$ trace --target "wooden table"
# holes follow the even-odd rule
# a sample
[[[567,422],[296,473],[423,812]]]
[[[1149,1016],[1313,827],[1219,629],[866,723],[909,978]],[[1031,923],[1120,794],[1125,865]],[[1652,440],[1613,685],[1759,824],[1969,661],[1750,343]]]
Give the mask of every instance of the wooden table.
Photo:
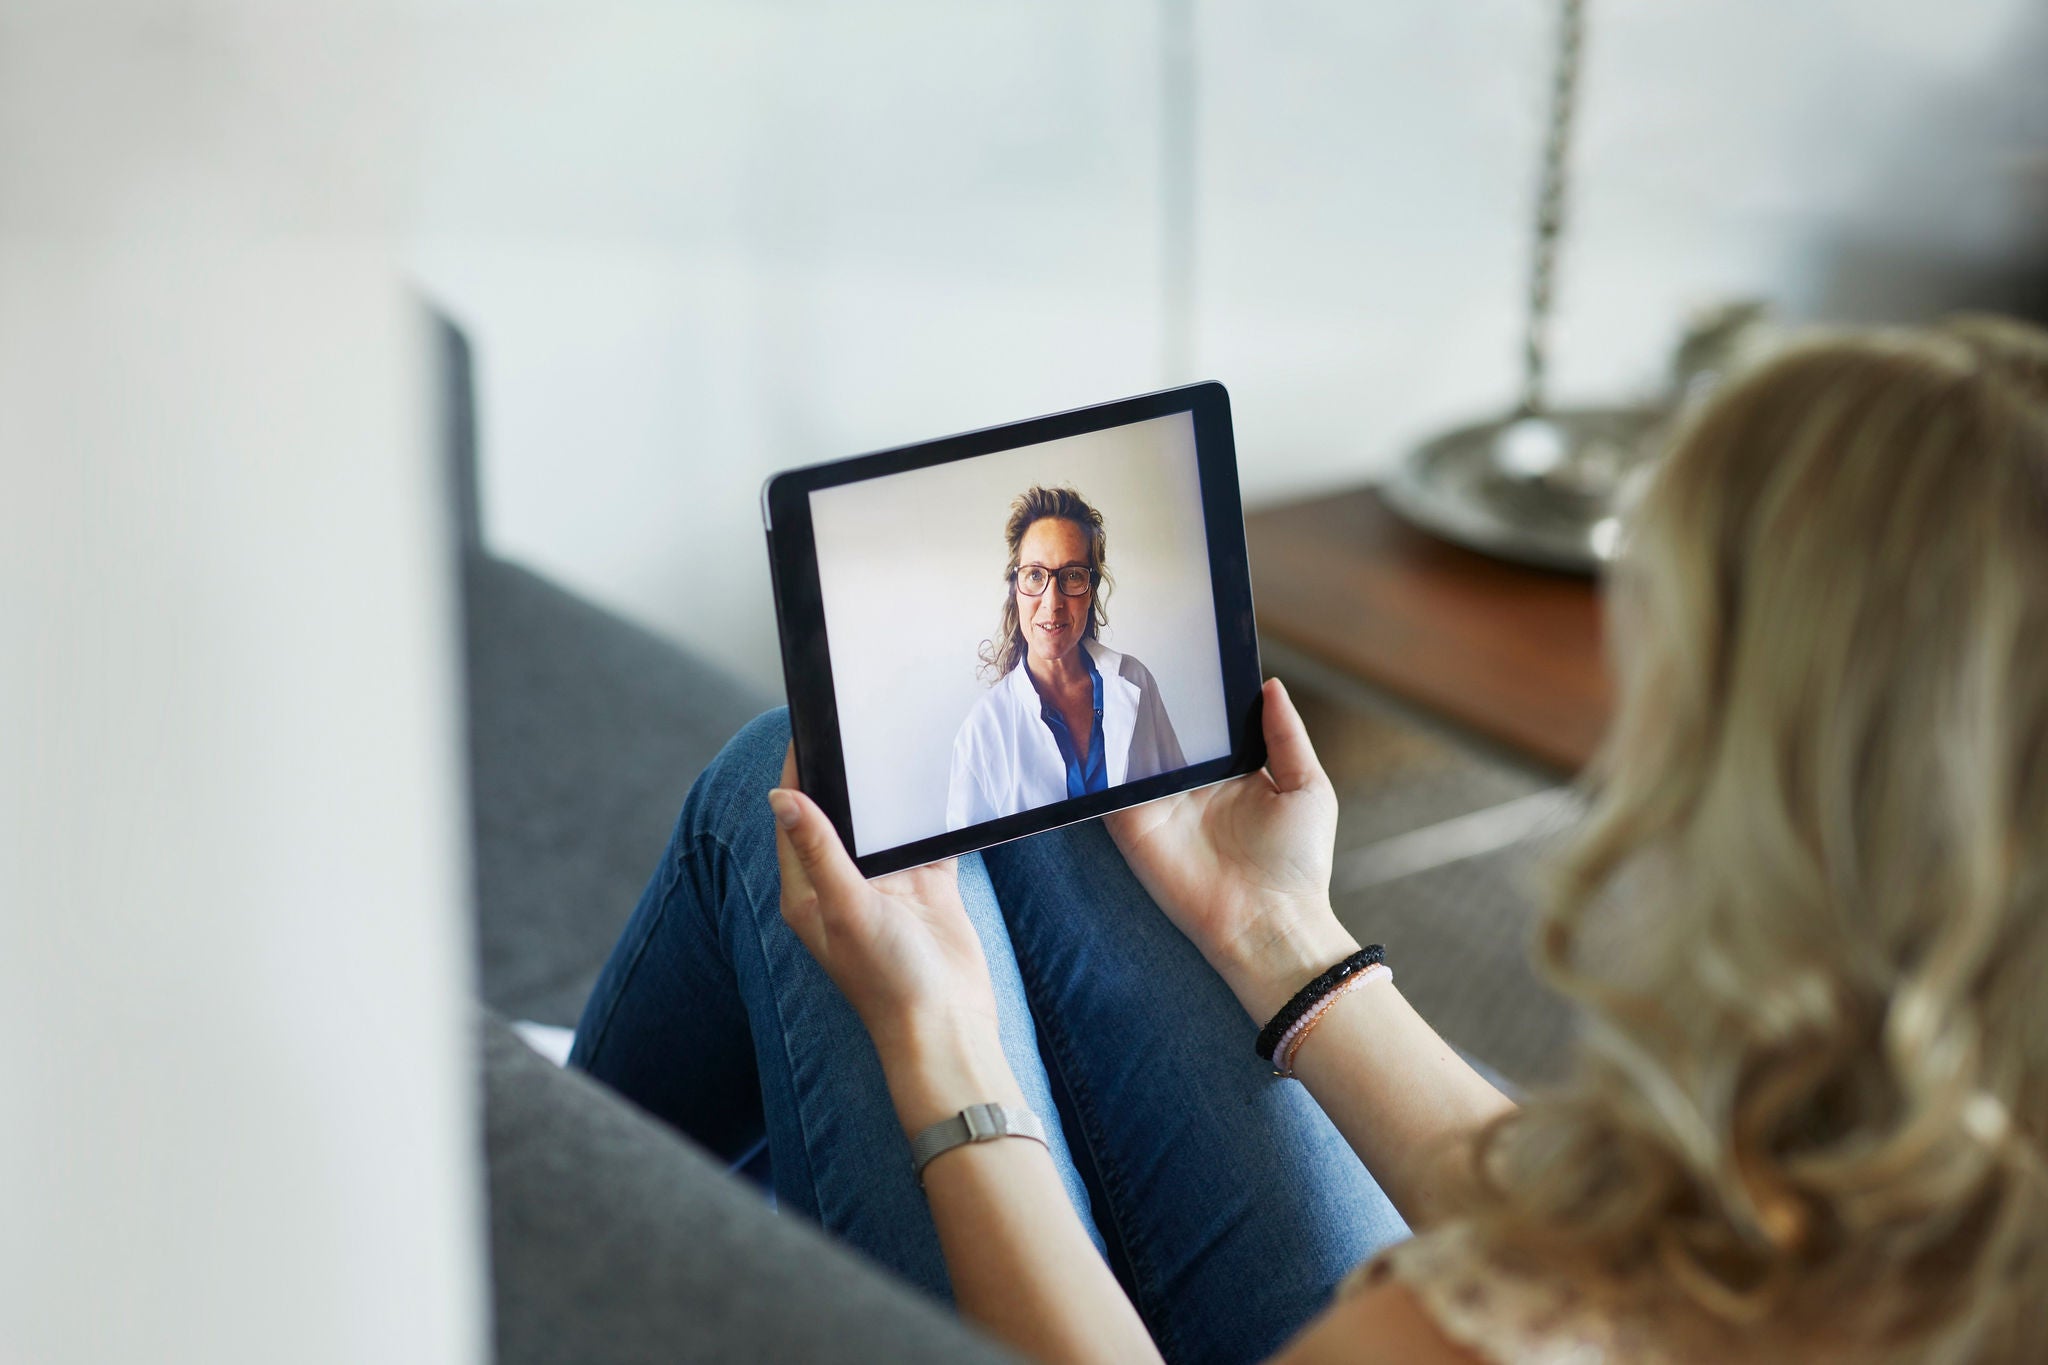
[[[1605,729],[1612,692],[1602,655],[1602,619],[1596,588],[1590,580],[1504,563],[1440,541],[1400,521],[1369,487],[1264,510],[1246,518],[1255,603],[1261,632],[1315,660],[1563,772],[1577,771],[1589,759]]]

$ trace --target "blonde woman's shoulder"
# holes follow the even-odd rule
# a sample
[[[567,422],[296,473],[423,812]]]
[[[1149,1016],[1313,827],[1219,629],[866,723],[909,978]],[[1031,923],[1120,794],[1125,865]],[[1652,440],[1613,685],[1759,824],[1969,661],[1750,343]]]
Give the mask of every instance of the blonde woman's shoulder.
[[[1651,1311],[1598,1285],[1580,1284],[1537,1267],[1509,1267],[1486,1254],[1463,1224],[1440,1226],[1387,1251],[1354,1274],[1339,1291],[1335,1304],[1276,1359],[1291,1365],[1410,1363],[1421,1365],[1678,1365],[1729,1358],[1724,1348],[1732,1346],[1684,1311]]]
[[[1447,1337],[1410,1288],[1397,1280],[1386,1280],[1340,1298],[1274,1358],[1274,1365],[1489,1365],[1488,1358],[1459,1345]]]

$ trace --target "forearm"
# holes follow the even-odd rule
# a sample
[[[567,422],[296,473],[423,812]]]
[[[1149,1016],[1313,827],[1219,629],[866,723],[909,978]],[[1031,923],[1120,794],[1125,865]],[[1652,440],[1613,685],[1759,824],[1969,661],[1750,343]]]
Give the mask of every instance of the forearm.
[[[1048,1151],[1029,1139],[1009,1138],[953,1148],[930,1161],[923,1179],[958,1308],[962,1315],[1032,1360],[1055,1362],[1158,1360],[1158,1354],[1144,1326],[1081,1224]],[[1025,1099],[996,1043],[946,1040],[889,1047],[883,1059],[900,1120],[909,1136],[974,1104],[991,1101],[1022,1107]]]
[[[1452,1182],[1462,1178],[1469,1139],[1489,1120],[1512,1104],[1460,1057],[1387,981],[1368,981],[1349,990],[1327,1010],[1299,1046],[1293,1058],[1293,1073],[1312,1093],[1411,1227],[1424,1227],[1439,1216]],[[1264,1025],[1299,988],[1359,946],[1331,914],[1296,921],[1304,926],[1280,938],[1249,944],[1234,958],[1216,963],[1256,1026]]]
[[[1292,1069],[1336,1125],[1411,1227],[1419,1229],[1437,1220],[1454,1185],[1465,1178],[1470,1139],[1488,1121],[1512,1103],[1462,1059],[1409,1004],[1390,981],[1374,981],[1347,992],[1323,1016],[1296,1051]]]

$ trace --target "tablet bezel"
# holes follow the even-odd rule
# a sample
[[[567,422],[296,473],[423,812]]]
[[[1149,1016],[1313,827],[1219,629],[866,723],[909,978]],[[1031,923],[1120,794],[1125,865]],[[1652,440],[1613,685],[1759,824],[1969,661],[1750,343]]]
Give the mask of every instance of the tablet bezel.
[[[1261,672],[1228,395],[1222,384],[1209,381],[787,471],[770,477],[762,489],[762,503],[799,783],[831,820],[849,851],[855,846],[811,513],[811,492],[1188,412],[1193,420],[1225,703],[1232,737],[1232,754],[913,842],[855,856],[861,874],[871,877],[969,852],[1259,770],[1266,762],[1260,714]]]

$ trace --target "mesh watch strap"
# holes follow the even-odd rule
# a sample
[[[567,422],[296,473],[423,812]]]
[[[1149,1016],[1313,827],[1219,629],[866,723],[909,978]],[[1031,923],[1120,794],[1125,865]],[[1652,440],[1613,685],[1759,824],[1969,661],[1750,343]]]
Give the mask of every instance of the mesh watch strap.
[[[911,1143],[914,1171],[921,1185],[924,1169],[935,1157],[958,1146],[1009,1137],[1023,1137],[1047,1146],[1046,1130],[1038,1117],[1031,1110],[994,1103],[984,1103],[967,1107],[952,1117],[939,1121],[917,1134]]]

